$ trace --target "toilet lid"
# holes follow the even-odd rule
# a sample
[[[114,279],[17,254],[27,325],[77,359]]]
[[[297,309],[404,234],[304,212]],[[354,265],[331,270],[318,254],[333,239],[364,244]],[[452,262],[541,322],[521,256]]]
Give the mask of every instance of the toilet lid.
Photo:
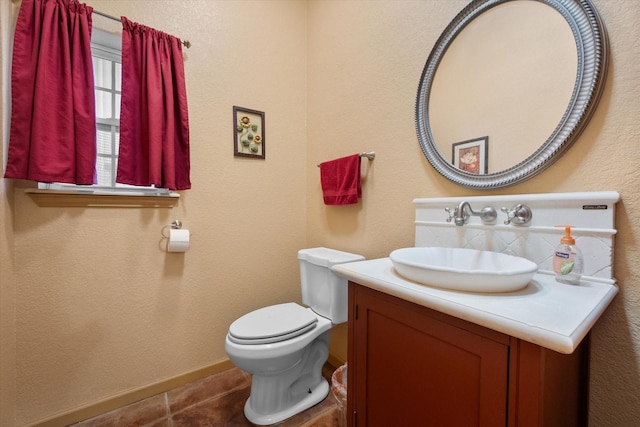
[[[262,308],[249,313],[241,317],[232,323],[229,328],[229,338],[235,342],[245,344],[260,344],[277,342],[286,340],[302,334],[315,327],[318,320],[317,316],[311,309],[303,307],[295,303],[285,303]]]

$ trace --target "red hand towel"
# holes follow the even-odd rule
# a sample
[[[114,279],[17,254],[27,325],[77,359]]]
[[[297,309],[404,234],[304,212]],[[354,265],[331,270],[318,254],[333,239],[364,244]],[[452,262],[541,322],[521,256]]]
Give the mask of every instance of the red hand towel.
[[[362,197],[361,188],[360,165],[361,157],[357,154],[330,161],[320,163],[321,184],[323,192],[324,203],[327,205],[341,205],[358,204],[358,199]]]

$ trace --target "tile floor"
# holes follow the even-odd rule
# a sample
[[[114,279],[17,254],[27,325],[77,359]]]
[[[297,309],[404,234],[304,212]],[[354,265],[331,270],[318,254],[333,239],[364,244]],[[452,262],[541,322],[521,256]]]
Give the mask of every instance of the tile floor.
[[[244,404],[250,393],[250,376],[237,368],[234,368],[157,395],[81,422],[72,425],[76,427],[113,427],[117,426],[128,427],[134,426],[145,427],[193,427],[200,426],[237,427],[254,426],[245,417],[243,413]],[[289,419],[277,424],[278,427],[337,427],[341,426],[338,404],[330,391],[326,399],[317,405]],[[324,365],[323,374],[330,383],[333,370],[329,365]]]

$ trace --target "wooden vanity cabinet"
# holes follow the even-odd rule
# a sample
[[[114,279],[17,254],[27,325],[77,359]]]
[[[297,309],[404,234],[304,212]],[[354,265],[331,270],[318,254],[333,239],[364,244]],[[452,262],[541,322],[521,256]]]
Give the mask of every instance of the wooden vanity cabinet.
[[[566,427],[587,425],[587,402],[588,338],[571,355],[564,355],[530,343],[357,284],[349,281],[349,321],[347,422],[350,427],[431,426],[441,427],[492,426],[509,426]]]

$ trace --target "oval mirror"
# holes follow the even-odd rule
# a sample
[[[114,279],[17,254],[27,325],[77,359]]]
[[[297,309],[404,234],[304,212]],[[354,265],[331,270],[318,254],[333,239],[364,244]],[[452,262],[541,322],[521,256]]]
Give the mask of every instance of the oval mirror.
[[[583,130],[595,109],[603,88],[607,70],[608,48],[605,28],[591,0],[475,0],[463,9],[447,27],[436,43],[427,60],[419,85],[416,104],[416,124],[418,139],[423,152],[433,167],[446,178],[462,186],[479,189],[492,189],[512,185],[530,178],[545,169],[569,147]]]

